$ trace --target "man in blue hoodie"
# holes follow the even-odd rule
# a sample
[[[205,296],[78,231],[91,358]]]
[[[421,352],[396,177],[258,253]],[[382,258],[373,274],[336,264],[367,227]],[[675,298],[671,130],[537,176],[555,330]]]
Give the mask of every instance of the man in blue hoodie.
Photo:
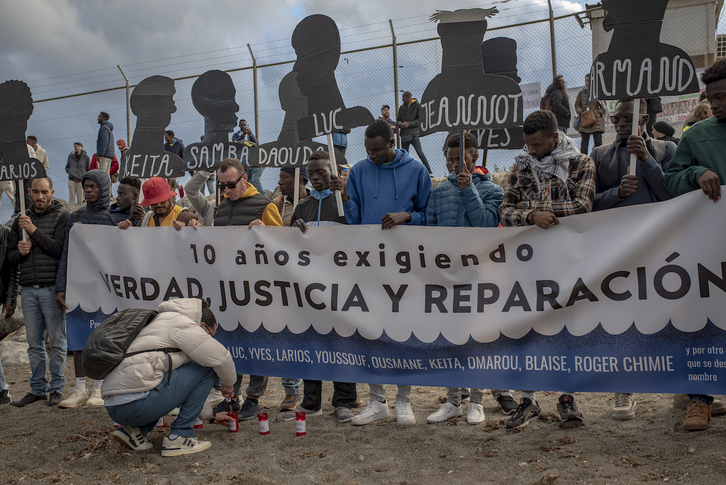
[[[113,132],[113,126],[109,121],[110,115],[105,112],[101,112],[98,117],[99,130],[97,140],[97,148],[96,152],[99,162],[98,168],[109,174],[109,172],[112,160],[115,154],[115,146]]]
[[[380,224],[383,230],[391,229],[401,224],[418,225],[426,225],[426,206],[432,191],[432,186],[429,174],[422,163],[414,159],[404,150],[394,148],[395,140],[391,127],[385,120],[377,120],[366,128],[364,143],[368,158],[353,165],[346,184],[338,177],[331,180],[329,186],[332,191],[340,190],[346,219],[349,225],[367,225]],[[351,421],[355,425],[364,425],[389,416],[389,412],[385,397],[385,389],[383,384],[369,384],[370,394],[369,402],[364,410]],[[398,424],[415,424],[415,419],[410,404],[411,386],[400,385],[398,389],[395,408]]]

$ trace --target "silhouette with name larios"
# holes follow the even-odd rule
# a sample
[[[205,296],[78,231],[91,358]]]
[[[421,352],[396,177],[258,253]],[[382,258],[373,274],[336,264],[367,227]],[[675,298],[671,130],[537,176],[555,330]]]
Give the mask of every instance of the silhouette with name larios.
[[[31,91],[27,84],[18,80],[10,80],[0,84],[0,181],[5,181],[37,178],[46,176],[45,169],[40,161],[29,156],[26,135],[27,123],[33,111],[33,103]]]

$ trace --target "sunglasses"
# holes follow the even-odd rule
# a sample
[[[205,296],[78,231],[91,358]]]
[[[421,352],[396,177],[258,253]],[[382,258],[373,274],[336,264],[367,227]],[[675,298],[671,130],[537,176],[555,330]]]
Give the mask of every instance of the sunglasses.
[[[611,122],[615,125],[619,123],[622,118],[627,124],[632,123],[633,119],[633,115],[631,114],[629,115],[611,115],[610,118]]]
[[[231,189],[235,189],[237,185],[240,181],[244,175],[244,174],[241,176],[234,182],[224,183],[220,182],[219,181],[217,185],[220,190],[224,190],[226,188],[224,187]]]

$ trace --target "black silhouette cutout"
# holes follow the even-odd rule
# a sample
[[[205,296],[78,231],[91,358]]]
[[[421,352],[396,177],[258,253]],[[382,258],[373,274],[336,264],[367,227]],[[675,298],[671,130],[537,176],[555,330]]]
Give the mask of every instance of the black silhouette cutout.
[[[5,181],[46,177],[45,169],[40,161],[34,158],[30,158],[26,141],[26,135],[27,123],[33,111],[33,102],[30,88],[23,81],[12,80],[0,83],[0,181]]]
[[[516,82],[504,76],[485,74],[483,67],[481,44],[487,29],[486,18],[494,15],[498,10],[494,9],[470,9],[451,12],[439,11],[431,17],[431,21],[440,21],[437,30],[440,36],[443,50],[442,61],[442,71],[428,85],[421,99],[421,136],[441,131],[515,127],[522,124],[523,111],[521,90]]]
[[[661,27],[668,0],[656,0],[636,2],[629,0],[602,0],[602,7],[607,13],[602,25],[605,31],[614,30],[608,50],[597,56],[591,67],[590,76],[591,82],[590,101],[611,99],[650,98],[699,92],[695,68],[689,56],[680,48],[660,42]]]
[[[184,175],[184,166],[181,158],[164,150],[164,136],[165,128],[170,124],[172,113],[177,112],[173,97],[176,92],[173,79],[163,76],[152,76],[141,81],[133,90],[130,100],[131,109],[137,118],[136,127],[131,145],[122,158],[120,165],[121,177],[132,176],[143,178],[155,177],[172,178]]]
[[[375,121],[372,115],[365,107],[346,108],[335,77],[335,70],[338,64],[341,50],[340,36],[336,23],[330,18],[320,14],[307,17],[296,26],[292,36],[292,45],[296,52],[298,58],[292,70],[297,73],[297,82],[303,95],[308,98],[307,115],[297,120],[298,136],[303,140],[361,126],[367,126]]]
[[[246,145],[229,141],[229,134],[233,132],[237,124],[237,114],[239,107],[235,100],[236,90],[231,77],[228,73],[218,70],[211,70],[200,76],[193,85],[191,94],[193,105],[204,118],[205,122],[205,137],[203,142],[191,144],[186,147],[184,154],[185,168],[190,171],[203,170],[213,171],[225,158],[235,158],[241,161],[245,166],[249,166],[252,155],[256,150]]]

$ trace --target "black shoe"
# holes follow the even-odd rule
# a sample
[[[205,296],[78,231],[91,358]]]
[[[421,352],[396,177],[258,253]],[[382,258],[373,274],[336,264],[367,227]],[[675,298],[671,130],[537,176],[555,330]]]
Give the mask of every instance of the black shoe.
[[[245,420],[249,420],[255,417],[260,410],[259,404],[257,399],[246,398],[238,414],[238,420],[241,421]]]
[[[514,413],[517,409],[518,405],[516,401],[512,397],[499,394],[496,399],[500,406],[503,414],[510,415]]]
[[[236,411],[240,411],[240,406],[239,399],[230,401],[228,401],[225,399],[220,402],[213,410],[214,413],[225,412]]]
[[[4,404],[8,404],[12,402],[12,400],[8,390],[4,390],[0,391],[0,405]]]
[[[29,404],[39,401],[44,401],[47,399],[46,396],[38,396],[31,393],[27,393],[20,401],[14,401],[10,404],[17,407],[23,407]]]
[[[49,397],[48,402],[48,406],[54,406],[60,403],[64,398],[63,394],[59,392],[52,392]]]
[[[514,414],[506,423],[506,428],[509,429],[517,428],[525,426],[532,420],[538,417],[541,412],[541,409],[537,402],[533,401],[528,398],[522,398]]]
[[[582,413],[578,410],[574,400],[574,397],[569,395],[560,396],[557,408],[560,415],[561,427],[566,429],[579,427],[584,425]]]

